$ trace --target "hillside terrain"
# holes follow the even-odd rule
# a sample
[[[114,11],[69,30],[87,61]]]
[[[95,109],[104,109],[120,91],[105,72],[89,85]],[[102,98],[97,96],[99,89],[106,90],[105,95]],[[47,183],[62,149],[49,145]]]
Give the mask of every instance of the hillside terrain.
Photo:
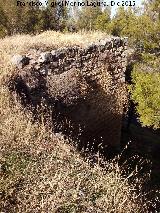
[[[17,74],[17,69],[11,62],[11,58],[16,54],[27,54],[30,50],[32,53],[34,49],[42,51],[50,50],[63,47],[78,45],[83,47],[88,44],[107,37],[106,33],[84,33],[66,34],[49,31],[35,36],[23,35],[18,35],[4,38],[0,40],[0,173],[1,177],[0,182],[0,212],[42,212],[69,213],[73,212],[94,213],[109,213],[113,212],[122,213],[126,213],[155,212],[156,195],[153,200],[148,200],[146,196],[142,191],[143,184],[149,177],[148,173],[140,175],[140,170],[144,163],[143,159],[139,159],[139,164],[134,167],[130,173],[130,165],[125,164],[120,166],[119,163],[120,156],[112,160],[104,162],[98,152],[92,156],[89,155],[84,157],[84,152],[79,153],[76,147],[77,141],[71,141],[61,133],[55,133],[51,126],[50,115],[48,111],[46,123],[46,115],[43,114],[43,110],[38,111],[40,120],[34,120],[33,115],[29,108],[23,108],[19,96],[14,92],[10,92],[8,86],[10,78]]]

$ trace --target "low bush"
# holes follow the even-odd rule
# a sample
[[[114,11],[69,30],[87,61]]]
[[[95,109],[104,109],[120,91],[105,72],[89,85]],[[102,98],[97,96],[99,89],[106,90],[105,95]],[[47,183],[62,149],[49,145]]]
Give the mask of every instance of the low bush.
[[[132,84],[131,95],[132,99],[136,105],[136,108],[139,115],[139,118],[143,126],[151,126],[156,129],[160,127],[160,69],[159,67],[160,57],[154,58],[151,56],[147,56],[145,55],[143,62],[137,64],[134,68],[132,75],[133,85]]]

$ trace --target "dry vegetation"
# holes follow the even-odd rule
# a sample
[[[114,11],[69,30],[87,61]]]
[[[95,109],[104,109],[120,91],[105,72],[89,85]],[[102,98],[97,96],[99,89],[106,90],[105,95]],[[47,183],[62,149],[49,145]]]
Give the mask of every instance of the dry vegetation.
[[[109,37],[104,33],[100,32],[84,33],[78,33],[70,34],[72,33],[63,34],[59,32],[49,31],[48,31],[41,34],[35,36],[27,35],[16,35],[11,37],[7,37],[3,39],[0,39],[0,70],[1,73],[4,69],[3,68],[4,66],[10,70],[11,65],[10,61],[11,57],[15,54],[26,54],[29,50],[33,49],[40,50],[46,50],[51,49],[51,50],[55,49],[59,47],[64,47],[71,46],[75,45],[84,46],[91,43],[101,39],[104,38]],[[5,69],[5,73],[6,75],[6,71]]]
[[[148,203],[141,191],[141,187],[143,183],[142,179],[137,179],[137,169],[126,177],[122,176],[123,168],[120,168],[117,161],[107,162],[103,169],[98,164],[92,165],[87,160],[85,161],[76,150],[62,135],[53,133],[47,125],[34,122],[29,112],[25,112],[21,107],[15,94],[10,94],[5,86],[1,82],[0,89],[0,173],[1,177],[0,182],[0,212],[57,212],[69,213],[73,212],[96,213],[109,213],[113,212],[121,213],[132,212],[136,213],[143,212],[150,212],[148,209]],[[47,47],[59,44],[64,46],[69,40],[71,44],[80,43],[88,38],[90,40],[100,36],[95,34],[90,35],[69,35],[65,36],[59,33],[48,32],[35,37],[27,36],[15,36],[10,38],[6,38],[0,41],[1,70],[3,79],[8,78],[8,74],[14,69],[9,65],[9,58],[13,53],[26,51],[31,48],[44,46]],[[131,176],[134,181],[130,182]]]

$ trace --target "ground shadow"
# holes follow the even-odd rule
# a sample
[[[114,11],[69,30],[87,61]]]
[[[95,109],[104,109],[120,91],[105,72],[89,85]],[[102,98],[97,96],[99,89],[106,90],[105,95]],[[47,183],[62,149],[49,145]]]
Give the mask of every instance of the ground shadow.
[[[45,78],[43,83],[40,88],[35,88],[31,90],[26,84],[22,78],[18,76],[12,80],[12,82],[9,87],[11,91],[15,91],[20,99],[24,109],[29,109],[32,113],[34,119],[40,122],[41,116],[39,116],[42,110],[47,124],[48,118],[48,111],[51,116],[52,128],[54,132],[58,133],[60,132],[67,136],[72,143],[76,141],[76,146],[79,151],[84,151],[91,153],[95,153],[99,152],[104,156],[108,158],[115,156],[119,150],[120,146],[121,125],[122,117],[122,113],[120,114],[113,109],[118,105],[118,101],[114,94],[106,94],[100,86],[94,84],[94,89],[84,98],[79,98],[76,104],[72,105],[67,105],[60,99],[55,99],[48,94],[47,88],[45,84]],[[45,107],[41,107],[42,101]]]

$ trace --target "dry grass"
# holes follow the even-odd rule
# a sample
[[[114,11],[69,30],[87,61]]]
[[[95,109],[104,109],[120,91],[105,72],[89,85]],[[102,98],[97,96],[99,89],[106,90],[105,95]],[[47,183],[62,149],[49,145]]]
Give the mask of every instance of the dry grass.
[[[62,135],[55,135],[46,125],[33,122],[32,118],[29,112],[24,112],[19,103],[15,94],[10,94],[5,86],[0,85],[0,173],[1,177],[0,182],[0,212],[41,212],[82,213],[131,213],[150,212],[147,207],[148,203],[145,199],[145,197],[141,192],[142,180],[137,178],[137,169],[126,177],[122,176],[123,168],[120,168],[117,161],[106,162],[106,166],[102,169],[98,164],[91,166],[89,162],[85,161],[75,149],[73,146],[69,145]],[[47,32],[32,38],[29,36],[17,36],[1,40],[0,51],[2,59],[1,64],[3,64],[1,77],[8,77],[4,76],[13,71],[11,67],[4,63],[12,53],[24,51],[32,47],[36,44],[40,47],[45,43],[46,47],[51,44],[55,45],[53,40],[60,42],[60,45],[64,45],[69,36],[72,44],[72,37],[77,41],[81,42],[77,35],[69,35],[64,40],[64,36],[57,33]],[[130,177],[134,177],[134,181],[130,182]],[[84,34],[80,37],[83,41]],[[58,38],[53,38],[55,34]],[[95,35],[91,38],[95,39]]]
[[[39,49],[63,47],[77,45],[82,46],[82,47],[97,41],[101,39],[109,37],[107,34],[100,32],[91,32],[85,33],[87,32],[71,33],[63,33],[52,31],[46,31],[46,32],[39,34],[35,36],[27,35],[16,35],[11,37],[7,37],[3,39],[0,41],[4,46],[0,48],[8,48],[6,49],[7,51],[10,49],[12,53],[18,52],[23,53],[28,50],[32,48],[39,48]]]
[[[16,100],[11,99],[6,90],[1,91],[1,99],[0,104],[1,114],[0,118],[1,124],[0,128],[1,152],[1,178],[0,183],[1,195],[1,203],[0,207],[2,212],[90,212],[115,212],[120,213],[125,212],[148,212],[147,207],[147,203],[143,203],[145,199],[140,191],[142,182],[136,179],[137,172],[135,171],[126,178],[121,177],[123,170],[119,167],[117,162],[108,162],[103,170],[98,164],[94,166],[90,166],[88,162],[85,162],[82,158],[71,145],[67,144],[62,136],[57,137],[42,124],[33,123],[29,115],[23,112],[18,104],[14,105]],[[135,176],[135,183],[129,183],[129,176]]]
[[[46,50],[51,50],[55,49],[59,47],[65,47],[69,46],[78,45],[83,47],[94,42],[103,38],[110,37],[104,33],[100,32],[91,32],[85,33],[87,32],[75,33],[65,33],[65,34],[58,32],[52,31],[48,31],[41,34],[35,36],[27,35],[16,35],[11,37],[7,37],[3,39],[0,39],[0,73],[3,71],[5,66],[5,73],[12,68],[12,66],[10,62],[11,57],[15,54],[27,54],[28,51],[32,49],[41,50],[45,51]]]

